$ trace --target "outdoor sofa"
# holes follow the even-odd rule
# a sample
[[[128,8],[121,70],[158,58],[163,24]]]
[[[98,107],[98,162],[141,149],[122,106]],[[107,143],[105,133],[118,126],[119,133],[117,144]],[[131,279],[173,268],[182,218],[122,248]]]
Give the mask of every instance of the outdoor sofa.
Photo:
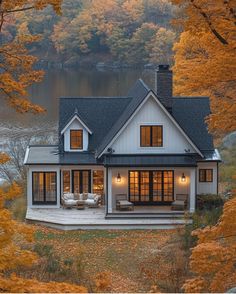
[[[101,196],[97,194],[91,193],[64,193],[62,196],[62,204],[63,208],[68,208],[77,207],[79,202],[81,204],[82,203],[86,206],[93,208],[99,207],[101,200]]]

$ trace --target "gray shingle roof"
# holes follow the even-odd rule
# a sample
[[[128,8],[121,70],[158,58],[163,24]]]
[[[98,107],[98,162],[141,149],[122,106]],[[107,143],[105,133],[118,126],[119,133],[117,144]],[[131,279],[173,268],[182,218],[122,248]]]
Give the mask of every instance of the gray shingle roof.
[[[138,80],[128,93],[127,97],[112,97],[62,98],[60,99],[59,120],[59,134],[64,127],[73,116],[76,110],[81,119],[93,132],[89,140],[89,151],[92,155],[101,153],[107,145],[114,137],[137,108],[151,90],[149,88],[142,80]],[[210,114],[209,98],[205,97],[174,97],[173,102],[172,115],[177,122],[193,142],[201,151],[208,150],[214,150],[213,141],[212,136],[208,133],[205,121],[205,117]],[[64,161],[73,162],[71,158],[76,155],[64,153]],[[60,160],[63,160],[63,141],[61,137],[59,148],[61,156]],[[86,159],[92,163],[92,157]]]
[[[213,139],[212,135],[208,133],[207,126],[205,119],[210,113],[209,97],[174,97],[173,100],[172,114],[173,116],[185,132],[200,150],[214,150]]]
[[[122,114],[132,99],[128,97],[109,97],[106,98],[102,97],[90,98],[60,98],[59,119],[59,137],[62,130],[68,122],[72,117],[76,108],[79,116],[82,120],[94,133],[90,136],[89,145],[89,151],[95,151],[106,135],[114,124]],[[60,150],[62,153],[63,147],[63,140],[60,140]]]

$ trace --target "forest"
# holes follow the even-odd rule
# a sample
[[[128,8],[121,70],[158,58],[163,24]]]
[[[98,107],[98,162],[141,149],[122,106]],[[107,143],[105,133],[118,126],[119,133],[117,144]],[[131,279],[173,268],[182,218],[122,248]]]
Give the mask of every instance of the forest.
[[[159,1],[155,0],[149,0],[145,1],[141,0],[131,1],[109,0],[94,1],[80,0],[76,1],[69,0],[62,2],[61,15],[54,14],[50,6],[41,11],[24,11],[18,14],[17,17],[7,29],[9,34],[13,37],[18,33],[27,33],[41,35],[40,41],[30,46],[31,51],[45,61],[50,61],[59,62],[66,66],[75,66],[89,60],[91,64],[98,62],[115,62],[125,65],[129,65],[151,63],[172,63],[173,59],[172,50],[173,44],[178,34],[178,32],[171,26],[170,22],[177,9],[169,1],[163,0]]]
[[[43,134],[35,139],[35,132],[25,135],[20,138],[6,142],[6,150],[0,150],[0,177],[5,180],[0,183],[0,292],[15,293],[104,293],[138,292],[159,293],[234,293],[236,288],[236,144],[235,140],[236,120],[236,0],[231,0],[98,0],[32,0],[0,0],[0,91],[1,107],[5,106],[12,110],[11,116],[36,118],[43,115],[48,111],[30,99],[29,88],[42,81],[47,72],[48,63],[59,64],[63,67],[78,66],[94,66],[98,63],[110,63],[119,67],[170,64],[174,74],[174,96],[209,96],[211,112],[206,118],[207,128],[213,137],[215,145],[219,150],[222,160],[220,164],[220,192],[216,194],[200,195],[196,196],[197,210],[192,214],[186,213],[184,217],[186,222],[183,226],[169,230],[87,230],[63,231],[34,224],[30,224],[25,221],[26,205],[26,168],[24,164],[25,150],[29,144],[50,144],[52,139]],[[9,134],[13,129],[13,125],[9,129]]]

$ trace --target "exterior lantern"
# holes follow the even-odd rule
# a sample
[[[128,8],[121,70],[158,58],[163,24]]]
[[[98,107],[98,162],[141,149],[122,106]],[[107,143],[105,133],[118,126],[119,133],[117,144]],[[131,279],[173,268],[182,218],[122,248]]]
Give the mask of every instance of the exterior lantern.
[[[118,182],[121,182],[121,176],[119,172],[117,175],[116,181]]]
[[[184,173],[183,173],[181,178],[181,182],[186,182],[186,177]]]

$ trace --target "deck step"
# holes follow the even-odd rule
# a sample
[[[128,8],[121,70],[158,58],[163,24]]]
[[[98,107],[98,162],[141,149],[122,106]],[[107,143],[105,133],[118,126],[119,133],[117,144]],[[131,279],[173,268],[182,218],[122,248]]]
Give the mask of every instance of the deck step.
[[[105,218],[108,219],[183,219],[184,217],[184,213],[167,213],[157,214],[151,213],[153,214],[148,214],[142,213],[144,214],[136,213],[110,213],[112,214],[107,214]]]

